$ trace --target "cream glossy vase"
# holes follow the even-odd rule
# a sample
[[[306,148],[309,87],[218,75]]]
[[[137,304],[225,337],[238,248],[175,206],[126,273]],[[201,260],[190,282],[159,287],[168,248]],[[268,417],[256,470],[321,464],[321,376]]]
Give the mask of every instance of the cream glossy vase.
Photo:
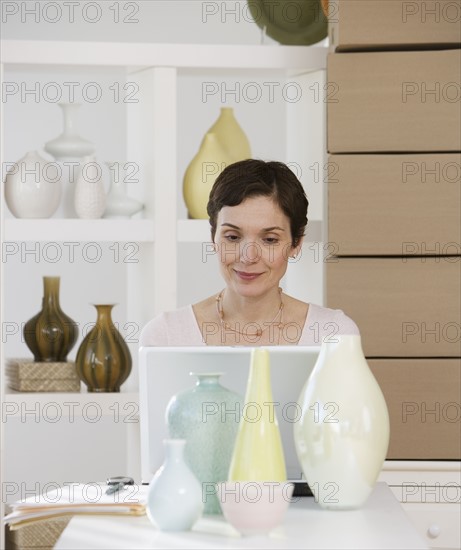
[[[196,156],[192,160],[185,173],[183,183],[183,194],[189,215],[193,219],[208,219],[207,206],[211,189],[216,179],[225,167],[233,162],[232,158],[226,153],[214,133],[207,133]]]
[[[302,409],[300,420],[294,424],[294,437],[297,454],[305,477],[317,501],[324,509],[356,509],[363,505],[372,491],[386,456],[389,440],[389,416],[384,396],[366,361],[362,350],[360,335],[338,335],[335,342],[323,343],[317,362],[299,397],[298,402]]]
[[[235,162],[251,158],[251,148],[247,137],[243,130],[237,121],[234,114],[233,108],[227,107],[223,107],[220,112],[220,116],[207,132],[215,134],[221,145],[231,159]]]
[[[16,218],[49,218],[54,214],[59,205],[62,191],[59,172],[56,163],[48,161],[39,155],[38,151],[28,151],[26,155],[12,165],[6,174],[4,191],[5,199],[9,209]]]
[[[252,349],[250,369],[242,415],[229,471],[229,481],[272,481],[281,482],[286,481],[286,469],[283,448],[272,394],[270,375],[270,359],[269,352],[262,348]]]

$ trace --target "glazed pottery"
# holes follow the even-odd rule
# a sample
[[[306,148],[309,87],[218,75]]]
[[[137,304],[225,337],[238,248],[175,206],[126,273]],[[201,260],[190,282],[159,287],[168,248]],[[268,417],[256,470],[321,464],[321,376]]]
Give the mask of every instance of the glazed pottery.
[[[44,149],[49,153],[57,160],[64,161],[70,159],[75,160],[91,154],[95,151],[93,144],[89,141],[80,137],[77,130],[77,123],[78,111],[81,106],[79,103],[60,103],[58,104],[62,111],[64,128],[62,133],[56,138],[46,143]]]
[[[127,379],[131,371],[132,361],[129,349],[123,338],[114,325],[111,318],[111,311],[114,305],[95,305],[97,312],[97,318],[95,326],[86,336],[80,345],[77,353],[76,362],[77,372],[80,378],[87,386],[89,392],[119,392],[121,384]]]
[[[302,408],[301,419],[294,424],[294,435],[297,454],[305,477],[316,499],[322,507],[332,509],[352,509],[361,507],[372,491],[386,456],[389,440],[389,418],[386,403],[380,388],[367,364],[362,350],[360,335],[338,335],[335,342],[324,342],[315,366],[301,393],[298,402]]]
[[[11,166],[6,175],[5,182],[5,199],[9,209],[16,218],[48,218],[52,216],[59,206],[62,192],[59,167],[54,162],[50,162],[40,156],[37,151],[28,151],[25,156]]]
[[[286,482],[258,482],[249,481],[245,482],[226,482],[218,484],[219,499],[225,519],[237,530],[243,535],[258,535],[267,533],[282,524],[292,496],[294,484]]]
[[[268,350],[261,348],[254,348],[251,353],[251,359],[250,370],[241,420],[233,453],[228,477],[228,481],[272,481],[281,482],[286,480],[286,469],[283,449],[272,392],[270,376],[270,358]]]
[[[60,277],[43,277],[44,291],[41,311],[36,315],[26,322],[23,331],[24,337],[26,344],[33,354],[35,362],[66,362],[68,354],[75,344],[78,337],[78,326],[70,317],[63,312],[60,306],[59,295]]]
[[[126,195],[126,184],[124,181],[123,176],[117,171],[115,173],[114,168],[119,164],[115,162],[106,162],[110,173],[110,181],[111,181],[108,193],[106,197],[106,205],[104,213],[104,218],[126,219],[143,209],[143,204],[139,201]]]
[[[224,150],[215,134],[211,133],[207,133],[204,138],[199,151],[189,165],[185,173],[183,183],[183,195],[189,214],[192,219],[208,219],[207,206],[211,189],[217,177],[233,160]]]
[[[204,513],[213,514],[221,512],[214,482],[226,481],[228,473],[243,404],[243,398],[219,384],[219,379],[222,373],[190,373],[197,377],[198,381],[194,387],[178,394],[171,399],[167,407],[166,416],[169,433],[171,438],[182,438],[186,440],[185,456],[187,463],[196,477],[202,484],[203,489]]]
[[[220,111],[220,115],[214,124],[210,128],[207,133],[213,133],[217,138],[221,146],[234,163],[235,162],[251,158],[251,148],[247,137],[243,130],[235,118],[233,108],[227,107],[223,107]]]
[[[149,485],[146,510],[149,520],[159,529],[165,531],[186,531],[191,529],[194,524],[201,516],[203,508],[201,485],[185,462],[184,457],[185,440],[172,439],[164,441],[165,451],[165,462],[155,474]]]
[[[76,213],[79,218],[90,219],[96,219],[101,217],[105,211],[106,203],[106,196],[102,176],[102,170],[100,165],[93,156],[85,156],[82,160],[75,188],[74,204]]]

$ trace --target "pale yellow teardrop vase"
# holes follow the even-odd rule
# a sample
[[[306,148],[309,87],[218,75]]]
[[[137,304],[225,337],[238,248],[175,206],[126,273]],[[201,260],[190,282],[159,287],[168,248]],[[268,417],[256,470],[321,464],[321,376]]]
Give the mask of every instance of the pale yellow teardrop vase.
[[[284,453],[272,393],[270,374],[270,359],[269,352],[262,348],[252,349],[250,370],[245,398],[245,402],[229,471],[229,481],[286,481],[286,471]]]
[[[215,134],[221,145],[225,151],[232,160],[234,162],[251,158],[251,150],[248,138],[239,124],[234,114],[233,108],[229,107],[223,107],[220,111],[220,115],[216,121],[207,132]]]
[[[197,155],[193,158],[185,173],[183,181],[183,195],[189,214],[192,219],[208,219],[207,206],[211,189],[216,179],[225,167],[233,162],[232,158],[228,156],[218,140],[215,134],[208,132],[205,136]]]

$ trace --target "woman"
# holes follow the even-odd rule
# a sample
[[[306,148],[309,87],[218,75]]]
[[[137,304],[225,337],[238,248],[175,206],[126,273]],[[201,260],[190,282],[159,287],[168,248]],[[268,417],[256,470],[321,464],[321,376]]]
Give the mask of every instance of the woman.
[[[140,344],[145,346],[218,345],[244,345],[257,346],[280,345],[319,345],[325,339],[333,340],[336,334],[358,334],[358,327],[343,312],[305,303],[283,293],[279,284],[286,271],[289,258],[295,258],[301,248],[307,220],[308,202],[301,184],[292,171],[283,163],[249,159],[228,166],[218,177],[211,191],[207,208],[210,220],[211,234],[225,286],[221,292],[195,304],[184,307],[176,311],[162,313],[147,324],[141,333]]]

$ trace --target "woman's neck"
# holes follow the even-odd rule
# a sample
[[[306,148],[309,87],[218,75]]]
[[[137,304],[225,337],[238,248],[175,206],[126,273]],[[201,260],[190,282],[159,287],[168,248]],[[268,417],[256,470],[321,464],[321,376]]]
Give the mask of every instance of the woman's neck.
[[[262,326],[266,323],[270,323],[280,309],[283,302],[282,291],[277,287],[267,293],[257,296],[243,296],[226,287],[222,292],[220,300],[220,305],[226,322],[231,324],[237,322],[241,324],[256,323]]]

